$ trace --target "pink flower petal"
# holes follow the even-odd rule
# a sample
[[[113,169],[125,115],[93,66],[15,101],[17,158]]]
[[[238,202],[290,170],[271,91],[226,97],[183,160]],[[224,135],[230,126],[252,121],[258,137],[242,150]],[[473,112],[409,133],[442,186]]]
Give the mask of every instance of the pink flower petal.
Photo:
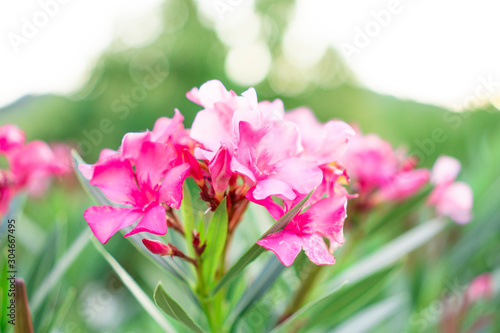
[[[165,202],[171,207],[178,209],[180,206],[183,197],[182,186],[185,179],[189,174],[190,168],[189,163],[184,163],[169,170],[166,175],[160,187],[159,192],[159,198],[160,202]]]
[[[448,156],[440,156],[436,161],[432,169],[431,174],[431,180],[430,180],[432,184],[436,185],[444,183],[448,183],[454,181],[460,172],[461,166],[460,162],[456,159],[452,157]]]
[[[323,175],[321,169],[312,163],[303,160],[299,158],[290,158],[283,161],[276,165],[276,169],[274,170],[274,174],[270,176],[273,179],[277,179],[287,183],[296,191],[303,194],[307,194],[322,183]]]
[[[333,237],[334,234],[339,233],[342,229],[346,215],[347,199],[344,195],[336,194],[336,195],[322,199],[312,205],[303,213],[295,217],[291,223],[296,227],[298,231],[305,233],[319,233],[327,237]]]
[[[292,265],[295,259],[300,252],[302,247],[303,243],[302,239],[294,233],[286,230],[283,230],[278,232],[271,234],[266,237],[262,239],[257,241],[257,244],[275,253],[279,260],[286,266]]]
[[[172,146],[156,142],[146,141],[142,144],[139,156],[135,164],[135,173],[141,188],[147,184],[147,188],[154,189],[157,184],[158,185],[165,174],[168,168],[170,168],[176,157],[176,153]]]
[[[23,145],[25,141],[25,136],[24,132],[14,125],[10,124],[5,125],[0,127],[0,153],[6,152],[14,148],[19,147]]]
[[[229,184],[232,174],[230,166],[231,162],[231,156],[228,150],[225,146],[222,146],[217,152],[214,158],[210,162],[208,167],[211,175],[212,181],[212,185],[216,193],[221,193],[225,192]]]
[[[104,194],[111,200],[120,204],[133,204],[137,202],[140,195],[135,179],[135,176],[130,161],[121,159],[119,156],[114,156],[96,164],[90,184],[99,187]]]
[[[153,234],[162,235],[166,234],[167,232],[166,212],[164,206],[157,205],[148,209],[134,229],[128,233],[123,236],[127,237],[136,234],[140,232],[148,232]]]
[[[133,161],[137,160],[141,151],[142,145],[145,142],[150,140],[151,133],[148,131],[143,132],[135,133],[127,133],[123,138],[122,143],[120,149],[122,154],[124,158],[129,159]]]
[[[268,178],[258,181],[253,191],[252,196],[258,200],[262,200],[266,198],[271,196],[275,196],[279,197],[283,199],[292,200],[296,197],[296,195],[291,186],[287,183],[283,181],[275,179]]]
[[[448,216],[457,223],[462,224],[468,223],[472,218],[473,194],[472,190],[469,185],[463,182],[455,182],[448,186],[443,192],[441,198],[439,198],[436,208],[439,214]]]
[[[382,187],[381,192],[382,197],[386,200],[393,200],[400,201],[405,199],[413,195],[419,191],[429,180],[430,174],[429,170],[425,169],[418,169],[414,170],[403,172],[398,173],[392,181],[386,186]]]
[[[170,138],[175,135],[179,132],[184,130],[183,122],[184,118],[178,109],[175,109],[174,115],[172,119],[165,117],[158,118],[155,123],[153,129],[151,133],[151,140],[157,142],[166,142]]]
[[[120,208],[108,206],[92,206],[85,211],[84,216],[96,238],[103,244],[104,244],[119,230],[125,227],[132,225],[136,220],[140,218],[142,214],[140,211],[133,208]]]
[[[333,255],[329,251],[322,237],[316,234],[302,234],[300,236],[302,240],[302,245],[306,255],[314,264],[319,265],[331,265],[335,263],[335,259]]]

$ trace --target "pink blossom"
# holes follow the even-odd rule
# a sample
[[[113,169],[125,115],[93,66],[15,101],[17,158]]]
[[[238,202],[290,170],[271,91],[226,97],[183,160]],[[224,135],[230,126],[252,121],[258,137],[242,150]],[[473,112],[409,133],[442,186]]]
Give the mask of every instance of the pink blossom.
[[[48,186],[53,175],[63,175],[71,171],[71,167],[64,163],[64,160],[62,164],[46,142],[38,141],[33,141],[22,146],[9,150],[7,157],[14,181],[17,187],[21,187],[27,190],[28,194],[35,196],[41,196]]]
[[[281,262],[286,266],[290,266],[303,248],[305,253],[312,262],[318,265],[334,264],[335,260],[332,254],[333,250],[344,242],[342,230],[344,221],[346,217],[346,210],[347,198],[342,195],[335,195],[318,201],[312,205],[304,212],[298,215],[281,231],[271,234],[256,243],[274,252]],[[330,251],[324,241],[323,236],[330,240]]]
[[[171,146],[155,142],[146,141],[142,145],[134,164],[128,159],[116,154],[96,163],[90,184],[99,187],[104,194],[111,200],[126,207],[96,206],[86,209],[84,216],[95,235],[103,244],[120,229],[131,225],[139,218],[139,223],[125,237],[141,232],[149,232],[155,234],[163,234],[167,232],[165,204],[174,208],[179,208],[182,198],[182,185],[191,168],[187,162],[176,166],[177,154]]]
[[[494,290],[494,282],[493,277],[490,273],[486,273],[476,277],[469,285],[466,291],[466,295],[468,302],[472,303],[477,301],[481,299],[490,298],[493,296]]]
[[[14,125],[10,124],[7,124],[0,127],[0,153],[5,153],[14,148],[22,146],[25,142],[25,136],[24,132]]]
[[[205,83],[199,88],[194,88],[186,94],[187,98],[195,103],[200,105],[205,108],[198,112],[193,122],[190,134],[193,139],[201,143],[205,149],[214,152],[218,150],[222,144],[229,146],[233,143],[234,137],[233,114],[238,110],[250,111],[255,109],[257,103],[255,90],[251,89],[239,96],[233,91],[228,91],[220,81],[212,80]]]
[[[191,137],[201,143],[202,147],[195,151],[195,156],[212,164],[217,153],[222,146],[227,147],[227,152],[231,157],[231,171],[243,177],[250,197],[261,200],[271,196],[276,196],[284,199],[293,200],[298,193],[307,193],[321,183],[322,177],[321,170],[313,162],[300,158],[302,147],[300,141],[300,135],[298,126],[284,118],[283,104],[280,100],[258,103],[255,90],[251,88],[238,97],[233,91],[227,91],[219,81],[209,81],[197,89],[195,88],[187,94],[188,98],[204,107],[196,116],[191,131]]]
[[[411,158],[407,158],[403,150],[394,150],[390,143],[373,134],[365,135],[358,133],[351,141],[345,153],[340,159],[341,164],[346,168],[353,182],[354,188],[364,197],[375,194],[378,200],[389,201],[401,201],[413,195],[417,192],[428,182],[429,176],[429,171],[425,169],[414,169],[416,162]]]
[[[428,204],[435,206],[438,214],[448,216],[457,223],[462,224],[468,223],[472,219],[473,193],[469,185],[463,182],[456,182],[455,180],[461,168],[460,162],[452,157],[446,156],[441,156],[436,161],[432,170],[431,182],[435,187],[428,199]]]

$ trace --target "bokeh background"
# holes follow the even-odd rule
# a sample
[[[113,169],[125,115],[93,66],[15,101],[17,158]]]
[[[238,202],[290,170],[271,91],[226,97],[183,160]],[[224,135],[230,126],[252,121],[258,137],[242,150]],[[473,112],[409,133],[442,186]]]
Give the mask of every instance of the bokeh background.
[[[238,93],[254,85],[260,100],[282,98],[287,109],[303,105],[311,107],[322,121],[337,117],[358,126],[366,133],[375,133],[418,156],[423,167],[430,167],[438,156],[444,154],[458,158],[464,167],[460,177],[471,185],[475,194],[474,220],[467,226],[457,227],[406,260],[414,262],[410,268],[399,273],[394,284],[412,296],[408,306],[377,329],[395,331],[403,327],[411,331],[423,322],[432,331],[439,316],[438,307],[444,296],[465,285],[479,274],[500,268],[500,174],[500,46],[498,42],[498,4],[494,1],[469,1],[458,4],[451,1],[327,1],[177,0],[132,2],[114,1],[53,1],[0,3],[2,34],[0,61],[0,124],[15,123],[25,131],[29,140],[64,141],[76,148],[87,162],[94,162],[102,148],[117,149],[124,133],[150,129],[159,116],[172,116],[176,107],[182,112],[188,128],[199,108],[184,97],[186,92],[210,79],[218,79]],[[123,286],[97,251],[89,243],[33,317],[41,333],[50,326],[59,332],[154,332],[160,329]],[[56,179],[55,186],[44,199],[27,201],[18,230],[21,270],[32,296],[56,261],[87,226],[82,217],[83,210],[92,203],[75,178]],[[117,235],[107,244],[109,250],[150,295],[158,279],[168,279],[127,242]],[[364,308],[392,292],[385,286],[357,306]],[[248,312],[249,320],[265,310],[269,303],[264,299]],[[396,235],[404,229],[394,221],[384,233]],[[417,313],[418,325],[406,325],[413,317]]]

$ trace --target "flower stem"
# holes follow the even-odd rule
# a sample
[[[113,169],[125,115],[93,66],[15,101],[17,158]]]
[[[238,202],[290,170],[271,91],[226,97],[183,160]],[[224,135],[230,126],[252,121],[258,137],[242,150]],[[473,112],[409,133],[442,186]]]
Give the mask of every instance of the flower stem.
[[[319,265],[315,265],[309,262],[308,263],[308,274],[307,276],[300,286],[300,287],[295,294],[293,300],[290,304],[286,309],[283,315],[279,321],[282,322],[292,315],[301,308],[309,293],[312,291],[316,281],[318,278],[323,267]]]

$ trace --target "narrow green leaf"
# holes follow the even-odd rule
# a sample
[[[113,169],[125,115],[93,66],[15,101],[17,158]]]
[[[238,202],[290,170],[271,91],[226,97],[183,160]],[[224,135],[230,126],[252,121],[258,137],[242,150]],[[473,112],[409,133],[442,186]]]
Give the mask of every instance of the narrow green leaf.
[[[431,239],[441,231],[446,225],[444,219],[437,218],[426,222],[414,228],[395,239],[382,248],[362,259],[342,273],[324,287],[325,293],[328,296],[318,298],[308,303],[284,322],[275,328],[272,332],[282,332],[284,327],[288,327],[288,325],[296,320],[306,311],[313,306],[324,299],[337,290],[339,285],[348,281],[351,283],[356,283],[390,266],[409,253]]]
[[[136,299],[143,307],[147,312],[165,332],[176,332],[175,328],[168,322],[162,313],[158,309],[153,302],[137,283],[117,261],[107,251],[96,239],[93,239],[94,246],[110,265],[124,284]]]
[[[65,254],[60,258],[52,269],[47,275],[35,293],[32,299],[31,307],[34,313],[45,299],[49,293],[59,281],[67,270],[72,264],[85,247],[91,237],[90,229],[85,229],[73,243]]]
[[[160,281],[154,291],[154,299],[156,304],[164,313],[183,324],[194,332],[200,333],[204,332],[202,328],[197,324],[194,321],[186,312],[166,291]]]
[[[376,331],[377,326],[384,322],[396,313],[400,313],[402,308],[405,304],[406,298],[404,294],[398,294],[378,302],[363,309],[339,325],[334,332],[338,333],[359,332],[359,333]]]
[[[188,187],[185,182],[183,185],[183,198],[181,206],[182,217],[182,221],[184,225],[185,237],[189,256],[194,256],[194,249],[192,245],[193,235],[192,233],[194,228],[194,216],[193,211],[192,200],[190,192]]]
[[[226,198],[220,203],[213,216],[209,224],[206,239],[206,247],[202,255],[203,265],[203,277],[209,287],[212,287],[216,272],[225,246],[228,227],[228,216],[226,202]]]
[[[312,330],[315,328],[327,326],[329,331],[331,327],[339,324],[352,315],[365,307],[386,287],[393,276],[396,269],[391,267],[383,270],[354,283],[349,283],[340,290],[322,299],[313,306],[310,306],[307,312],[307,322],[304,326],[304,331]]]
[[[175,266],[169,261],[167,261],[162,257],[154,255],[147,250],[142,242],[142,238],[140,234],[135,234],[126,238],[138,249],[139,249],[141,253],[157,264],[162,268],[168,271],[173,276],[184,283],[188,284],[190,280],[187,274],[187,272],[182,270],[181,266]],[[90,185],[89,181],[82,175],[78,168],[80,164],[84,163],[83,161],[76,151],[72,150],[72,154],[75,167],[75,171],[82,186],[88,193],[98,204],[120,207],[120,205],[114,203],[107,198],[97,187]],[[127,233],[132,230],[132,226],[124,228],[120,231],[123,234]],[[149,238],[161,241],[161,239],[154,235],[149,235]]]
[[[428,197],[432,189],[430,186],[429,186],[413,197],[406,201],[402,203],[390,208],[389,211],[377,219],[369,222],[364,228],[366,233],[370,234],[378,230],[392,222],[400,220],[416,209],[417,207],[421,206],[422,202]]]
[[[284,270],[285,266],[278,260],[276,256],[272,256],[268,262],[257,276],[253,282],[243,295],[231,313],[227,321],[231,325],[235,324],[238,319],[242,318],[243,314],[271,288],[276,280]]]
[[[217,293],[222,287],[233,279],[241,273],[245,267],[257,258],[266,250],[264,248],[255,243],[238,259],[238,260],[229,270],[220,281],[214,290],[213,294]],[[312,190],[302,201],[295,206],[281,218],[269,229],[258,239],[261,239],[271,234],[281,230],[298,214],[309,198],[313,192]]]

